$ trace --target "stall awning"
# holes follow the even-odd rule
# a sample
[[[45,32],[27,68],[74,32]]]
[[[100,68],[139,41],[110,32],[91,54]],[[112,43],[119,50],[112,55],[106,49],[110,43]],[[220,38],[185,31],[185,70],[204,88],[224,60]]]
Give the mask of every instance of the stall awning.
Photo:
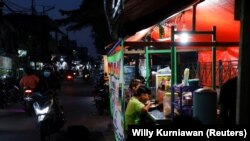
[[[129,42],[127,41],[133,42],[142,40],[142,38],[143,38],[148,34],[150,33],[153,27],[154,26],[147,28],[137,32],[137,33],[132,36],[131,36],[126,39],[125,38],[125,42]],[[120,44],[115,44],[118,42],[114,42],[105,47],[105,49],[111,48],[109,49],[110,51],[112,47],[113,48],[115,48],[114,52],[115,51],[119,51],[121,48]],[[126,49],[128,46],[125,46]]]
[[[220,0],[222,1],[214,0],[208,0],[200,2],[198,5],[197,3],[195,18],[196,18],[195,27],[193,27],[193,9],[191,5],[183,11],[176,11],[175,16],[165,18],[164,20],[160,21],[164,28],[164,34],[160,40],[159,33],[159,28],[155,22],[151,27],[144,30],[138,32],[132,36],[128,37],[124,42],[132,42],[136,41],[137,42],[141,40],[144,36],[149,35],[153,41],[160,42],[163,46],[164,42],[170,42],[171,30],[171,25],[176,25],[176,30],[180,31],[185,30],[189,31],[193,30],[200,31],[211,31],[213,26],[217,27],[216,28],[216,41],[223,44],[223,42],[234,42],[233,46],[231,45],[226,46],[226,45],[219,47],[219,45],[217,49],[222,49],[224,55],[219,54],[216,56],[224,56],[223,58],[229,60],[234,59],[238,57],[238,49],[234,48],[234,57],[230,57],[228,51],[225,47],[239,47],[235,43],[239,42],[240,32],[240,22],[235,20],[234,15],[234,0]],[[210,55],[212,53],[208,51],[211,50],[211,47],[202,45],[200,47],[196,45],[194,46],[177,47],[177,51],[198,51],[204,54]],[[187,42],[206,42],[208,43],[212,41],[212,35],[189,35]],[[181,41],[181,37],[176,35],[176,42]],[[199,56],[199,61],[207,60]],[[169,47],[167,43],[164,47]],[[132,45],[133,48],[139,48],[137,47]],[[142,49],[146,47],[142,45]],[[121,49],[118,46],[117,50]],[[135,20],[134,17],[130,19]],[[227,53],[227,57],[225,56]],[[147,20],[144,21],[147,22]]]
[[[222,1],[214,0],[207,0],[198,4],[196,8],[196,12],[195,17],[196,19],[195,24],[195,28],[193,21],[193,11],[194,13],[192,6],[184,11],[180,11],[174,16],[161,21],[162,26],[164,29],[164,33],[160,39],[159,26],[155,26],[151,29],[149,34],[152,40],[159,43],[157,44],[163,46],[166,42],[165,47],[169,47],[171,38],[171,26],[175,25],[177,31],[193,31],[191,30],[200,31],[212,31],[212,27],[215,26],[216,28],[216,41],[219,43],[216,45],[224,45],[222,46],[217,46],[217,49],[221,49],[220,50],[217,55],[220,60],[230,61],[228,60],[234,60],[238,58],[238,48],[233,48],[239,46],[238,44],[234,44],[239,42],[240,32],[240,21],[235,20],[234,9],[234,0],[220,0]],[[187,42],[186,44],[189,44],[189,46],[177,47],[177,51],[199,51],[201,55],[200,54],[199,60],[200,62],[209,61],[208,57],[203,58],[203,56],[211,56],[211,46],[203,45],[207,43],[212,42],[212,36],[208,34],[207,35],[203,34],[199,34],[193,35],[189,34],[185,42]],[[183,38],[179,35],[175,35],[176,42],[181,42]],[[200,47],[196,45],[194,46],[188,42],[202,42]],[[232,49],[225,49],[230,47]],[[229,42],[235,42],[231,44]],[[231,55],[233,49],[233,55]],[[133,44],[135,47],[136,43]]]
[[[141,30],[149,27],[167,18],[188,7],[198,2],[204,0],[177,0],[179,1],[173,0],[128,0],[120,1],[108,0],[104,0],[107,18],[109,22],[110,30],[111,34],[115,37],[124,37],[128,35],[132,35]]]
[[[219,41],[239,41],[240,33],[240,22],[235,20],[234,11],[234,0],[206,0],[206,1],[199,3],[196,8],[196,17],[195,30],[202,31],[211,31],[213,26],[216,26],[216,39]],[[176,30],[181,31],[192,30],[193,28],[192,18],[193,10],[192,8],[188,9],[188,10],[181,12],[176,16],[170,19],[166,20],[164,27],[164,31],[165,31],[163,36],[166,40],[165,41],[169,40],[169,38],[171,34],[170,26],[172,25],[176,25]],[[189,41],[211,41],[211,36],[198,35],[196,36],[190,36]],[[159,31],[158,27],[157,27],[152,30],[151,35],[152,39],[159,41]]]

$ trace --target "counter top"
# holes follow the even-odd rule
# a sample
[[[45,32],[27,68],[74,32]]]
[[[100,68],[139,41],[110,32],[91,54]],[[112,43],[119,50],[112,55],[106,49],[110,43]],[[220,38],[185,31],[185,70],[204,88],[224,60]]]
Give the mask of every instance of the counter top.
[[[156,110],[149,111],[148,114],[155,120],[165,120],[166,118],[164,115],[164,113],[159,111],[160,110],[154,109]]]
[[[154,122],[156,123],[154,124],[169,124],[167,123],[171,122],[171,118],[167,118],[165,117],[163,112],[162,112],[158,109],[154,109],[149,111],[148,112],[148,117]]]

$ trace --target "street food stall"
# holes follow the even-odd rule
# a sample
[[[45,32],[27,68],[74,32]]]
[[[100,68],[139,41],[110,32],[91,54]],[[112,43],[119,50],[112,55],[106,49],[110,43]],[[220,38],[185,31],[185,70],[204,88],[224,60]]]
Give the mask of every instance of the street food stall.
[[[211,65],[210,68],[210,78],[206,78],[210,83],[209,87],[216,89],[217,74],[216,68],[217,56],[222,56],[219,54],[224,54],[224,58],[219,58],[226,60],[237,59],[238,55],[238,51],[235,51],[235,57],[229,57],[231,52],[227,50],[229,47],[238,49],[239,43],[239,23],[232,18],[233,13],[225,10],[212,0],[200,1],[202,3],[192,3],[190,7],[181,10],[175,15],[164,20],[160,23],[143,30],[143,34],[136,33],[135,35],[126,39],[120,38],[114,46],[110,49],[108,57],[113,57],[119,54],[119,63],[115,63],[109,60],[109,69],[109,73],[111,78],[110,85],[117,86],[110,89],[113,100],[113,109],[117,111],[113,113],[115,127],[115,134],[117,138],[122,139],[124,136],[124,131],[122,131],[124,120],[124,103],[123,99],[124,83],[123,64],[124,55],[133,52],[133,50],[126,50],[133,48],[140,49],[134,52],[145,54],[146,66],[145,64],[146,72],[146,85],[149,86],[149,81],[151,73],[150,68],[150,63],[149,54],[169,54],[171,63],[170,64],[171,73],[163,75],[157,74],[155,80],[157,89],[161,81],[165,76],[167,80],[167,87],[164,86],[164,96],[162,99],[164,105],[162,110],[155,108],[148,112],[149,117],[157,124],[167,123],[174,118],[176,114],[182,114],[183,109],[183,105],[189,105],[192,109],[192,102],[190,102],[190,96],[192,100],[193,91],[201,86],[199,84],[200,78],[183,79],[183,83],[177,83],[177,77],[178,63],[177,54],[180,52],[198,52],[199,56],[199,60],[202,60],[202,54],[206,54],[206,56],[210,56]],[[168,116],[164,113],[165,101],[169,107]],[[151,40],[143,40],[143,37],[150,35]],[[234,30],[228,30],[229,27],[225,27],[225,23],[229,24],[231,29],[236,29]],[[118,69],[119,75],[114,76],[112,72],[117,72]],[[220,16],[216,11],[219,11],[223,13]],[[188,34],[188,39],[182,40],[183,37],[187,37]],[[201,17],[214,17],[205,19]],[[226,17],[232,17],[229,21]],[[116,118],[118,112],[120,118]],[[233,3],[227,3],[226,2],[227,6]],[[185,92],[189,93],[184,97]],[[182,36],[184,32],[186,36]],[[119,81],[117,76],[120,76]],[[187,113],[192,114],[190,111]],[[231,5],[230,8],[234,8]]]

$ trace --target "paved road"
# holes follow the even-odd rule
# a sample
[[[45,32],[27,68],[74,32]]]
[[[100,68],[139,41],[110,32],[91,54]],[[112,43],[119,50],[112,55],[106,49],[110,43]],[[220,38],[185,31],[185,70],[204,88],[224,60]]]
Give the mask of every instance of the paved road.
[[[112,120],[107,114],[100,116],[97,112],[93,100],[91,96],[91,92],[93,89],[93,85],[89,84],[84,84],[81,79],[77,79],[73,82],[62,81],[62,87],[61,92],[59,96],[60,101],[63,106],[66,118],[66,123],[60,132],[53,135],[52,137],[53,141],[69,141],[69,128],[72,129],[72,127],[78,127],[78,129],[83,129],[80,127],[86,127],[90,132],[93,141],[114,141],[114,134],[112,130]],[[28,116],[23,110],[19,104],[9,106],[7,109],[0,109],[0,141],[40,141],[39,132],[36,123],[36,117]],[[83,131],[79,133],[82,135],[80,137],[83,135]]]

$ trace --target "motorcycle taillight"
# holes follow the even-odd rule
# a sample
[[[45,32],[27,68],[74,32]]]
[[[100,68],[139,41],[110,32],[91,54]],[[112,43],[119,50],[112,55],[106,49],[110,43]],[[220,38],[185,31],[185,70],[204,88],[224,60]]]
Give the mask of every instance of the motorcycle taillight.
[[[69,76],[68,74],[67,79],[72,79],[73,78],[70,74]]]
[[[24,91],[24,93],[29,94],[33,93],[32,92],[32,90],[28,89]]]

